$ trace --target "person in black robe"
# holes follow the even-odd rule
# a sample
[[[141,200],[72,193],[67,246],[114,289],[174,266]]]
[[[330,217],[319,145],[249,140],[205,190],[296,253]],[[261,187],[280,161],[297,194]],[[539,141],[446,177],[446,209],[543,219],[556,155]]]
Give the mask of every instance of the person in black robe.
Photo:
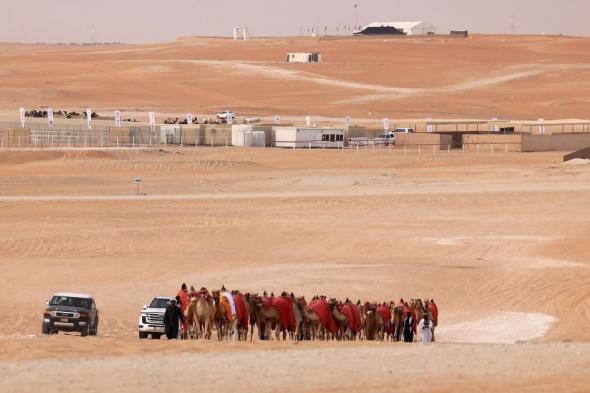
[[[168,339],[177,339],[179,331],[179,320],[180,322],[184,321],[184,317],[180,309],[176,305],[176,301],[172,299],[170,303],[167,307],[164,316],[165,333]]]

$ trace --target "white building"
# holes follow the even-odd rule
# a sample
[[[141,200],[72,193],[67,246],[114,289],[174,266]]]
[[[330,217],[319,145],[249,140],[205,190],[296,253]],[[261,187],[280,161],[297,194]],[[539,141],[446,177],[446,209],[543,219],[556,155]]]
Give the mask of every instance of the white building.
[[[275,127],[275,146],[289,148],[338,148],[344,146],[344,129],[326,128],[300,127]]]
[[[410,36],[413,35],[421,35],[436,34],[436,28],[432,25],[422,21],[400,21],[398,22],[374,22],[369,24],[359,31],[354,33],[357,35],[367,34],[369,35],[390,34],[394,29],[402,33]]]
[[[252,147],[265,147],[266,137],[265,132],[256,130],[253,129],[252,125],[246,124],[241,124],[239,125],[232,125],[232,136],[231,140],[233,146]]]
[[[287,53],[287,62],[296,63],[304,63],[321,62],[321,53],[315,52],[305,52],[301,53]]]

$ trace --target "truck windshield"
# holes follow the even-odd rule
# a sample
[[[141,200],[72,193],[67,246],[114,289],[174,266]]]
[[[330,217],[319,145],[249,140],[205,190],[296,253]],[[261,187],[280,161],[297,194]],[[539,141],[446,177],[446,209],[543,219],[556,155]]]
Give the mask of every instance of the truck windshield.
[[[149,307],[150,308],[159,308],[163,309],[166,308],[170,300],[169,299],[161,298],[154,298]]]
[[[56,306],[63,306],[72,307],[85,308],[90,309],[90,299],[84,298],[80,298],[64,296],[54,296],[51,301],[49,305]]]

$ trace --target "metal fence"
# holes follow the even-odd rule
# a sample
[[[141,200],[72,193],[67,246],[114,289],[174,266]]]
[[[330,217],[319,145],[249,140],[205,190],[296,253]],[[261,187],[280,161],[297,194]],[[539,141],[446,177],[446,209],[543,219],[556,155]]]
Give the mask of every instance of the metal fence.
[[[226,146],[231,145],[231,130],[228,126],[212,125],[189,126],[177,125],[145,126],[141,125],[121,127],[102,127],[94,126],[90,128],[78,125],[63,125],[57,124],[52,127],[45,125],[29,124],[27,128],[16,127],[12,124],[0,124],[0,148],[97,148],[150,147],[164,147],[168,145],[187,146]]]

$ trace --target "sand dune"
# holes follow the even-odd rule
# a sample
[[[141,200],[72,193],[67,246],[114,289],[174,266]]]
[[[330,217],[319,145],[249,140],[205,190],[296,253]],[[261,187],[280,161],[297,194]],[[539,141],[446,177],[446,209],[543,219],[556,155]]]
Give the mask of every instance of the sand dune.
[[[346,114],[358,118],[424,118],[428,117],[455,118],[580,118],[588,104],[583,92],[589,75],[588,39],[566,37],[474,36],[467,39],[452,40],[437,38],[387,39],[372,38],[359,40],[348,38],[329,40],[295,39],[259,39],[238,43],[229,40],[200,38],[156,45],[82,47],[7,45],[0,56],[3,68],[0,78],[0,107],[15,109],[20,106],[35,107],[44,105],[80,109],[90,105],[94,109],[111,111],[114,107],[130,113],[152,110],[177,113],[188,111],[205,116],[230,107],[242,114],[269,116],[279,113],[285,116],[308,115],[343,118]],[[322,64],[294,65],[285,63],[285,54],[294,51],[321,51],[325,57]]]

